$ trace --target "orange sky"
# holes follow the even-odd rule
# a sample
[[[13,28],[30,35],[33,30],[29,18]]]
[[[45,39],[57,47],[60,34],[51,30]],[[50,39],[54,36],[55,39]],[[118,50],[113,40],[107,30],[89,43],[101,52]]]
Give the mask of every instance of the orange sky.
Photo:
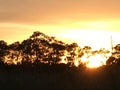
[[[0,0],[0,39],[4,39],[5,40],[9,43],[16,41],[20,41],[28,37],[32,34],[33,31],[38,31],[38,30],[46,34],[55,36],[63,39],[63,37],[65,41],[71,42],[75,41],[79,43],[80,42],[83,44],[90,44],[91,41],[93,41],[92,43],[96,42],[93,37],[89,40],[90,37],[95,35],[95,37],[99,39],[103,34],[106,34],[102,37],[106,36],[109,36],[104,38],[108,38],[114,31],[114,41],[119,41],[120,37],[119,38],[120,28],[120,24],[119,26],[120,20],[120,0]],[[104,43],[100,40],[98,40],[99,43]],[[86,36],[86,32],[91,34]],[[101,35],[98,34],[101,32]],[[108,42],[106,43],[109,43],[109,39]],[[98,31],[97,33],[95,32]]]

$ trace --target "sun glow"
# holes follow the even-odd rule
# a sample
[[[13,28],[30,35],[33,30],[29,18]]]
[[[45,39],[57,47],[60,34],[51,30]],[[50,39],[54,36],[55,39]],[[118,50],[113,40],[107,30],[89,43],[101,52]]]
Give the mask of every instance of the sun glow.
[[[92,49],[96,50],[101,48],[105,48],[109,50],[111,49],[110,37],[112,32],[108,31],[110,32],[102,30],[85,30],[73,29],[75,30],[70,29],[68,30],[64,30],[67,31],[62,34],[60,34],[56,35],[64,41],[67,42],[77,42],[78,43],[80,47],[86,46],[87,45],[92,47]]]
[[[75,66],[78,67],[79,65],[79,60],[78,59],[74,61]]]
[[[111,55],[111,52],[107,50],[103,49],[99,49],[101,50],[94,51],[90,50],[86,52],[83,53],[85,54],[81,57],[75,57],[73,61],[70,63],[74,63],[72,65],[76,66],[77,67],[82,63],[83,64],[88,68],[98,68],[104,65],[106,65],[106,62]],[[59,63],[67,64],[71,61],[68,60],[68,56],[70,55],[65,54],[65,55],[61,57],[61,61]],[[78,53],[80,52],[76,52],[76,55],[80,54]]]
[[[62,56],[61,59],[62,60],[58,63],[62,63],[67,64],[69,62],[66,60],[66,56]]]
[[[110,55],[108,54],[104,55],[98,54],[90,56],[84,55],[81,59],[81,63],[82,61],[85,65],[86,63],[86,67],[91,68],[97,68],[101,66],[106,65],[106,62]]]

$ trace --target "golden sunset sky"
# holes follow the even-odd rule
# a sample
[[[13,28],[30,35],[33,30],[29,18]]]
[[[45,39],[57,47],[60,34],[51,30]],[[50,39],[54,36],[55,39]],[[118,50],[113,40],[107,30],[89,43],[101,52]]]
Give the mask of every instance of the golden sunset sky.
[[[75,42],[76,42],[81,45],[90,45],[94,47],[99,47],[97,48],[103,47],[110,48],[110,36],[112,35],[113,39],[113,43],[115,44],[119,43],[120,37],[120,0],[0,0],[0,39],[3,40],[8,41],[6,42],[11,43],[17,41],[22,41],[22,40],[27,38],[35,31],[40,31],[46,34],[51,36],[55,36],[60,39],[68,43]]]

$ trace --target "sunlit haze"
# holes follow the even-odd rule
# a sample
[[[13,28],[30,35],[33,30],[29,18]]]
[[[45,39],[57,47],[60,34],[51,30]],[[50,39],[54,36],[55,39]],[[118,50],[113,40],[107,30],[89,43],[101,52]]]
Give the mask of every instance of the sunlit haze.
[[[86,28],[83,28],[79,27],[81,28],[72,27],[72,28],[64,26],[63,28],[63,26],[55,25],[40,25],[40,26],[38,25],[34,26],[36,25],[31,26],[33,25],[23,25],[6,23],[2,23],[0,24],[1,32],[0,30],[1,37],[0,35],[1,39],[2,39],[8,42],[9,43],[11,43],[17,41],[21,41],[25,39],[29,38],[30,35],[35,31],[40,31],[50,36],[54,36],[60,40],[61,40],[67,43],[71,43],[75,42],[79,44],[82,47],[86,45],[88,45],[92,47],[94,49],[105,48],[110,49],[111,47],[111,35],[112,37],[113,45],[115,45],[119,43],[120,37],[120,32],[117,30],[106,30],[103,28],[102,30],[94,29],[94,25],[93,27],[93,31],[92,29],[88,29],[87,22],[86,23],[87,30]],[[110,27],[112,26],[110,25],[109,25]],[[100,27],[99,24],[98,26]],[[96,28],[96,25],[95,26]]]

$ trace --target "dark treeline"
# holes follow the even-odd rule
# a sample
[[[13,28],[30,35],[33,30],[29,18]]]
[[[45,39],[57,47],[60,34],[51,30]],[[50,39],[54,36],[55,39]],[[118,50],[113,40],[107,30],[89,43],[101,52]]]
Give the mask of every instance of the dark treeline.
[[[28,90],[26,89],[32,90],[36,90],[37,88],[40,90],[107,90],[105,89],[112,90],[120,90],[119,84],[120,78],[120,44],[119,44],[114,47],[114,51],[112,52],[105,65],[101,67],[94,70],[90,70],[85,67],[85,64],[82,63],[80,59],[81,57],[90,52],[93,54],[100,53],[105,54],[110,53],[108,50],[102,49],[96,51],[92,51],[92,49],[90,46],[86,46],[82,48],[76,43],[68,44],[58,40],[54,37],[51,37],[44,34],[38,31],[36,31],[27,39],[21,42],[15,42],[11,44],[8,45],[5,41],[1,40],[0,43],[0,90],[9,90],[7,89],[14,90],[12,89],[19,90]],[[74,61],[76,58],[79,59],[79,66],[75,67]],[[67,62],[68,63],[62,63],[61,61],[63,60]]]

